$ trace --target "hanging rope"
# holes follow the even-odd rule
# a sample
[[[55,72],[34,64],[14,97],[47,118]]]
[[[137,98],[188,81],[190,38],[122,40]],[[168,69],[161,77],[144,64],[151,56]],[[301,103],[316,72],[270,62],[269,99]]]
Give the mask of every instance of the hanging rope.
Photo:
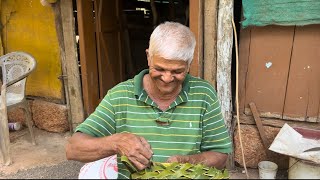
[[[234,35],[235,42],[236,56],[236,105],[237,117],[238,133],[239,135],[240,145],[242,156],[243,164],[247,178],[248,180],[249,178],[248,171],[247,171],[243,148],[241,134],[240,124],[239,115],[239,109],[238,92],[238,69],[239,65],[238,54],[238,49],[237,34],[235,24],[233,19],[232,18],[232,23]]]

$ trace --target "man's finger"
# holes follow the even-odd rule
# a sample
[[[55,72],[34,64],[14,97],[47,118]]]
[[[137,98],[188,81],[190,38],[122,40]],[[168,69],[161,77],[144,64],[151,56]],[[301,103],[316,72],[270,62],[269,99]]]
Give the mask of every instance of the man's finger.
[[[145,164],[140,162],[141,160],[136,159],[138,158],[131,157],[133,158],[129,158],[129,159],[132,163],[138,170],[142,170],[146,168],[148,165],[146,164],[145,166]]]
[[[135,157],[134,158],[142,164],[146,166],[148,166],[150,162],[149,159],[144,156],[140,154]]]
[[[144,156],[149,159],[152,157],[153,153],[152,149],[151,151],[151,147],[150,144],[146,141],[148,140],[146,140],[142,137],[140,137],[140,140],[142,144],[146,149],[148,152],[149,153],[143,153]]]

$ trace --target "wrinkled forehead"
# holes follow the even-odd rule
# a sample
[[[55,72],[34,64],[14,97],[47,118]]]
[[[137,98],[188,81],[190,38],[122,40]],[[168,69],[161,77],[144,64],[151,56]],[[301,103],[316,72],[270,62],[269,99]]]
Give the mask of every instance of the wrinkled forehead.
[[[170,70],[175,69],[188,69],[189,67],[189,66],[188,62],[184,61],[184,60],[168,59],[162,57],[157,55],[154,56],[150,58],[151,63],[150,65],[154,67],[157,67]]]

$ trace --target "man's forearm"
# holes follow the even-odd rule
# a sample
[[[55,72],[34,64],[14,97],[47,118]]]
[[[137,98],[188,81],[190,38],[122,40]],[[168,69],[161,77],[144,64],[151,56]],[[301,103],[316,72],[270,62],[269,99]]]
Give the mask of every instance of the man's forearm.
[[[66,146],[66,156],[68,160],[75,160],[83,162],[91,162],[109,156],[116,154],[115,148],[112,144],[113,138],[112,136],[98,138],[89,136],[85,134],[81,133],[76,133],[70,138],[68,143]]]
[[[209,167],[215,167],[219,169],[223,169],[225,167],[228,156],[227,154],[219,153],[220,152],[206,151],[208,152],[203,152],[198,154],[192,155],[181,155],[173,156],[168,159],[168,162],[175,162],[186,163],[197,164],[201,164],[205,165]]]

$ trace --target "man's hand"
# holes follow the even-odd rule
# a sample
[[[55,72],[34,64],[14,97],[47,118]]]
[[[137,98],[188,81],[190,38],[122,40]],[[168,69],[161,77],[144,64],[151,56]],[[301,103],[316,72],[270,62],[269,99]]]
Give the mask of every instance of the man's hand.
[[[179,163],[183,163],[188,161],[186,160],[182,160],[183,158],[183,156],[175,155],[176,156],[172,156],[168,158],[166,162],[169,163],[178,162]],[[184,156],[184,158],[187,158],[187,156]]]
[[[198,154],[190,155],[177,155],[169,157],[166,162],[170,163],[175,162],[182,163],[201,164],[205,165],[209,167],[215,167],[219,169],[223,169],[225,166],[228,155],[223,153],[216,152],[210,151],[206,151],[208,152],[203,152]]]
[[[66,156],[68,160],[75,160],[83,162],[90,162],[94,161],[110,156],[117,154],[124,155],[128,157],[128,158],[137,169],[141,170],[145,168],[149,165],[150,159],[152,157],[153,153],[149,144],[144,138],[133,134],[127,133],[119,133],[108,136],[100,137],[93,137],[89,135],[80,132],[76,132],[72,137],[68,139],[68,143],[66,145]]]
[[[142,170],[149,166],[150,160],[153,154],[150,144],[142,137],[129,133],[120,133],[118,134],[114,134],[116,141],[113,143],[114,147],[113,147],[118,154],[123,155],[128,157],[128,158],[138,170]]]

